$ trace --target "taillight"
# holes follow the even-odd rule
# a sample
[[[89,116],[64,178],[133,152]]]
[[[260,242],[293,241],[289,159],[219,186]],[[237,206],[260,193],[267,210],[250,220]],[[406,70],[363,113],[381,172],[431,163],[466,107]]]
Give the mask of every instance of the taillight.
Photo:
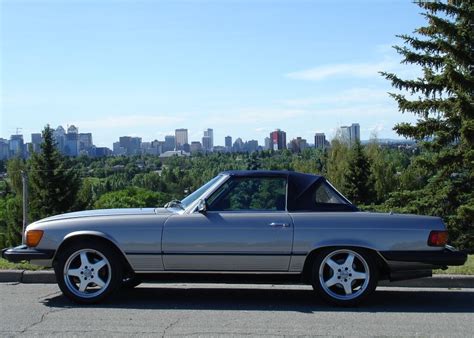
[[[448,232],[446,231],[431,231],[429,235],[428,241],[428,245],[431,246],[444,246],[447,244],[448,238]]]
[[[26,233],[26,245],[29,247],[36,247],[39,243],[43,235],[43,230],[28,230]]]

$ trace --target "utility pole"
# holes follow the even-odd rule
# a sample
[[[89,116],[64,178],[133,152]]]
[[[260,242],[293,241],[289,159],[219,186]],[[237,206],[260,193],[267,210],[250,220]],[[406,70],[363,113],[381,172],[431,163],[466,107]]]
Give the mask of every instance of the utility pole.
[[[22,244],[25,244],[25,231],[26,227],[28,224],[28,179],[27,172],[23,170],[21,172],[22,179],[23,197],[23,218],[22,239]]]

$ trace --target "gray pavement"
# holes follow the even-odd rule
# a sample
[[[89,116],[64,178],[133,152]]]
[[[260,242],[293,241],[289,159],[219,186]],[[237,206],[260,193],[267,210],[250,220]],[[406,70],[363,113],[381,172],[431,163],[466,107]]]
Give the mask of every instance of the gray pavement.
[[[315,296],[309,286],[290,286],[218,284],[144,284],[134,290],[124,291],[106,303],[92,306],[80,306],[70,302],[62,296],[57,286],[53,284],[20,284],[0,283],[0,336],[128,336],[164,336],[173,335],[216,336],[229,335],[242,336],[328,335],[335,336],[411,336],[415,335],[458,336],[474,336],[474,289],[378,288],[373,298],[358,308],[344,309],[328,306]]]

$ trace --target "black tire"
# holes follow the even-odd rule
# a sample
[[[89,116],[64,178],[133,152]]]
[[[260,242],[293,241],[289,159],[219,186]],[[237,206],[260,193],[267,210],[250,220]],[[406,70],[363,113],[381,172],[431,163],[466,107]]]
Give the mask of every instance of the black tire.
[[[133,276],[125,276],[122,281],[121,287],[124,289],[132,289],[136,287],[142,283],[142,280],[138,277],[135,275],[131,275]]]
[[[121,286],[123,269],[120,260],[117,256],[116,250],[109,244],[94,240],[85,240],[82,242],[76,242],[66,248],[58,254],[57,263],[55,266],[56,279],[61,290],[65,296],[76,303],[87,304],[97,303],[105,299]]]
[[[312,285],[317,294],[326,301],[334,305],[350,307],[358,305],[374,292],[378,281],[378,271],[376,263],[373,256],[365,250],[356,248],[329,248],[320,252],[315,259],[313,263],[312,278]],[[351,262],[351,256],[353,257]]]

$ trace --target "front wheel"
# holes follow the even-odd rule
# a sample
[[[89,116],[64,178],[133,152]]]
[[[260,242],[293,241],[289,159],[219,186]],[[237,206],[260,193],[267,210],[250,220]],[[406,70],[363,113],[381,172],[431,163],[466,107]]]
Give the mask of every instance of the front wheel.
[[[59,254],[55,270],[57,280],[60,288],[64,295],[75,302],[87,304],[96,303],[104,299],[108,296],[120,286],[122,279],[122,268],[115,252],[109,245],[94,241],[88,241],[88,243],[76,243],[68,247]]]
[[[353,306],[358,304],[368,297],[375,289],[377,285],[378,273],[377,267],[372,255],[364,250],[343,248],[337,249],[333,248],[324,250],[317,256],[313,264],[312,283],[315,290],[323,299],[333,304],[341,306]]]

